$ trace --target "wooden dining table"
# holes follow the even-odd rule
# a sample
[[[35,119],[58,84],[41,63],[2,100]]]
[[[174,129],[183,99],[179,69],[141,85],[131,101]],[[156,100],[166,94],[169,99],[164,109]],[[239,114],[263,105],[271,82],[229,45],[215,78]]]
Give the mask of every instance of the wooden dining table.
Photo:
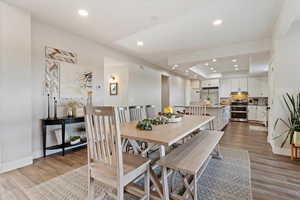
[[[180,122],[174,123],[170,123],[161,125],[153,126],[153,130],[149,131],[140,130],[136,128],[137,122],[138,121],[134,121],[122,124],[120,127],[121,133],[122,138],[144,142],[152,143],[158,145],[159,145],[159,157],[161,158],[166,155],[166,149],[172,145],[177,143],[193,132],[207,125],[212,123],[216,116],[199,116],[185,115]],[[156,192],[156,193],[151,194],[151,197],[155,199],[162,199],[169,200],[168,176],[168,172],[166,167],[162,167],[161,175],[161,182],[150,166],[150,177]],[[126,190],[131,192],[138,193],[138,188],[131,185],[126,188]],[[208,126],[211,128],[213,126]]]

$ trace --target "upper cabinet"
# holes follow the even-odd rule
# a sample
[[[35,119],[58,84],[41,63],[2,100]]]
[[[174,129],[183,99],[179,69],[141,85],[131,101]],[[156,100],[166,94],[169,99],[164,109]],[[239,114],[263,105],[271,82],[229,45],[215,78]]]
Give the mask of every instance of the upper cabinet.
[[[221,79],[219,93],[220,93],[220,97],[230,97],[231,89],[231,79],[223,79],[222,81]]]
[[[219,79],[208,79],[210,80],[205,80],[201,82],[201,87],[204,88],[219,87],[220,83],[219,84]]]
[[[230,97],[231,92],[246,91],[248,91],[248,82],[247,78],[232,78],[230,79],[225,79],[221,80],[220,88],[219,93],[220,91],[220,97]]]
[[[233,92],[244,91],[248,91],[249,97],[268,97],[268,81],[267,77],[251,77],[247,78],[236,78],[224,79],[220,80],[220,84],[219,91],[220,97],[226,97],[224,98],[230,97],[230,93]],[[203,88],[203,83],[202,86]]]
[[[248,82],[247,78],[233,78],[235,79],[231,79],[231,91],[233,92],[244,91],[248,91]]]
[[[248,92],[250,97],[268,97],[268,84],[267,77],[249,77],[248,80],[249,87]]]

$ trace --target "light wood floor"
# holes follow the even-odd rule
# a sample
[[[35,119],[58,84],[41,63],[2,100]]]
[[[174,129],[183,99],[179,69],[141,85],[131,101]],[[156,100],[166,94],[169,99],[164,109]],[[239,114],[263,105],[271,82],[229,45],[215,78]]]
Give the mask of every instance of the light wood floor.
[[[289,157],[281,156],[277,156],[272,154],[270,145],[267,144],[266,139],[267,135],[266,132],[254,131],[249,129],[249,124],[245,123],[230,123],[225,130],[225,134],[221,141],[221,145],[224,146],[248,150],[250,155],[252,174],[252,178],[253,200],[292,200],[300,199],[300,161],[291,161]],[[25,189],[41,183],[55,177],[82,166],[87,163],[85,149],[81,149],[67,154],[63,157],[59,154],[47,157],[46,159],[42,158],[34,161],[34,164],[23,168],[0,175],[0,200],[1,200],[1,194],[12,192],[18,195],[19,199],[27,199],[23,192]]]

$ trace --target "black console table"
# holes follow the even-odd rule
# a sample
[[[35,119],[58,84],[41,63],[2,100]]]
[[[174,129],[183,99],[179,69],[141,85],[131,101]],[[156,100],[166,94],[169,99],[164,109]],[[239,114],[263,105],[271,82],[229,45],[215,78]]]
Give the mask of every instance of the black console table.
[[[62,149],[62,153],[63,157],[65,153],[65,148],[73,146],[77,146],[82,144],[86,144],[86,141],[81,141],[80,143],[73,145],[72,145],[69,143],[65,143],[65,125],[67,124],[80,123],[84,122],[84,117],[78,117],[76,118],[67,118],[49,119],[42,119],[42,124],[43,142],[43,156],[46,157],[46,152],[47,150]],[[48,147],[46,145],[47,143],[46,138],[47,130],[47,126],[51,126],[49,125],[61,125],[62,129],[62,144],[60,144]]]

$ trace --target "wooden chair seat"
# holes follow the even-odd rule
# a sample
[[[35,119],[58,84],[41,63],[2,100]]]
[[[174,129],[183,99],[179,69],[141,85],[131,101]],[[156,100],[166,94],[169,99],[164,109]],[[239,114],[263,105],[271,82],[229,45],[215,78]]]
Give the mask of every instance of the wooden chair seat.
[[[140,156],[136,156],[128,153],[123,153],[123,159],[124,181],[126,181],[122,184],[126,185],[136,179],[138,174],[142,175],[147,168],[148,165],[151,161],[147,159]],[[116,170],[110,166],[105,164],[105,163],[97,161],[95,161],[91,166],[91,173],[94,178],[101,181],[109,186],[113,187],[117,187],[117,181],[118,183],[117,177]]]

